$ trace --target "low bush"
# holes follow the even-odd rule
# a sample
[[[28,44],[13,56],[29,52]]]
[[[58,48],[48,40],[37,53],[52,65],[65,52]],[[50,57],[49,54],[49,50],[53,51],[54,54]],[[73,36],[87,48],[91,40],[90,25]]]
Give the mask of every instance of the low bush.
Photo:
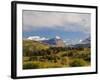
[[[75,67],[86,66],[86,61],[82,59],[74,59],[69,63],[70,67]]]
[[[30,62],[32,63],[24,63],[23,65],[23,69],[35,69],[39,68],[39,64],[34,63]]]

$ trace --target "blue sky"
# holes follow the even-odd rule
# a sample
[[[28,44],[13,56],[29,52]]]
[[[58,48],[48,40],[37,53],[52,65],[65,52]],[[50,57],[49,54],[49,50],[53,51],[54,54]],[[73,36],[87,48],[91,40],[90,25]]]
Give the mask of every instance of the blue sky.
[[[53,12],[37,11],[23,11],[23,38],[33,37],[34,36],[38,36],[42,38],[42,37],[49,38],[49,39],[58,36],[68,43],[74,43],[74,44],[79,42],[80,40],[84,40],[86,38],[90,36],[90,16],[92,15],[85,13],[71,13],[67,12],[69,13],[65,12],[67,13],[63,12],[65,13],[61,12]]]

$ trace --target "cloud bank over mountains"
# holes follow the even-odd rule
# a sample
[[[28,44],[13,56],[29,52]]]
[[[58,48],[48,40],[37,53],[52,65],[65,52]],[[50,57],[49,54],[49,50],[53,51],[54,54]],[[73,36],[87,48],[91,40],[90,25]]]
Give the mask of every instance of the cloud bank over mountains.
[[[34,39],[38,41],[41,40],[45,40],[56,37],[58,38],[62,37],[60,38],[62,39],[66,42],[70,44],[70,43],[74,44],[79,43],[86,38],[90,36],[91,32],[91,14],[87,13],[79,13],[73,12],[75,13],[67,12],[55,12],[47,11],[49,12],[43,11],[37,11],[27,10],[23,10],[23,39],[27,39],[26,38],[30,39]]]

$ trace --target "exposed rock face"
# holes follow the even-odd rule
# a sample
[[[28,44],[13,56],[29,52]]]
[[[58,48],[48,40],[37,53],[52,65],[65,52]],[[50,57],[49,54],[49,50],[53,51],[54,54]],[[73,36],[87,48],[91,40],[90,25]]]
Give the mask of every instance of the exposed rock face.
[[[63,41],[64,40],[58,39],[56,39],[56,45],[54,46],[59,47],[65,47],[65,45]]]

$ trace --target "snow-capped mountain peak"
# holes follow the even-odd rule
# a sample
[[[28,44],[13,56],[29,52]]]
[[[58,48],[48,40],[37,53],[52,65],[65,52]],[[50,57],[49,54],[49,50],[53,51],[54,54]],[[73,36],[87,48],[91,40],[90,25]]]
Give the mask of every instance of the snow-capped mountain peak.
[[[57,39],[62,39],[58,36],[54,37]]]
[[[89,36],[88,38],[87,38],[81,42],[84,44],[90,44],[91,40]]]

